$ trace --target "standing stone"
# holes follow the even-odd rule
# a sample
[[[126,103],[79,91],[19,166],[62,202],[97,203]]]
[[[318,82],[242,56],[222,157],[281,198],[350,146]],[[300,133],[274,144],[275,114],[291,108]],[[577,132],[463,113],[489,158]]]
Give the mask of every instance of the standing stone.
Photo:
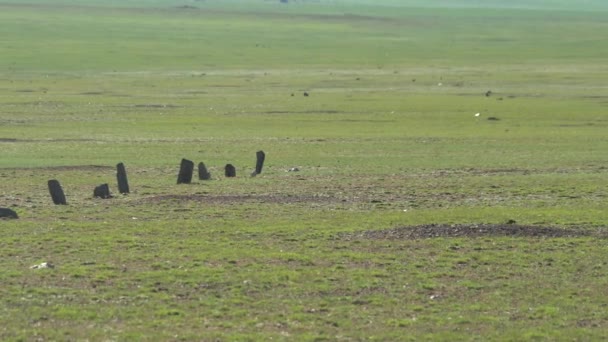
[[[178,175],[177,184],[190,184],[192,180],[193,171],[194,167],[194,163],[191,161],[186,159],[182,159],[180,167],[180,170]]]
[[[16,212],[8,208],[0,208],[0,219],[3,218],[14,219],[18,219],[18,216]]]
[[[112,196],[111,196],[108,184],[107,183],[105,184],[100,185],[94,188],[94,197],[99,198],[105,199],[112,198]]]
[[[227,164],[225,167],[225,176],[228,177],[236,177],[236,168],[231,164]]]
[[[48,186],[50,194],[55,205],[67,205],[65,195],[60,184],[57,180],[49,180],[48,182]]]
[[[256,153],[256,159],[257,157],[255,172],[257,174],[261,174],[263,166],[265,159],[265,154],[263,151],[259,151],[257,152]]]
[[[117,171],[117,178],[119,193],[123,194],[127,194],[130,193],[127,176],[125,167],[123,163],[120,163],[116,165]]]
[[[201,161],[198,165],[199,180],[209,180],[211,179],[211,175],[208,171],[204,163],[202,162]]]

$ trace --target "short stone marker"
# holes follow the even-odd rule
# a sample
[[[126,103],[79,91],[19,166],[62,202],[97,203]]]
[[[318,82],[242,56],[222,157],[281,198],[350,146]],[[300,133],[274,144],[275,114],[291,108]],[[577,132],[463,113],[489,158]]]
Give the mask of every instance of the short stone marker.
[[[55,205],[67,205],[65,195],[59,182],[60,181],[54,180],[49,180],[48,182],[48,186],[50,194]]]
[[[117,167],[117,178],[119,193],[123,194],[127,194],[130,193],[126,171],[124,164],[122,162],[118,164],[117,163],[116,169]]]
[[[225,177],[236,177],[236,168],[231,164],[227,164],[225,167]]]
[[[95,187],[93,196],[96,198],[100,198],[105,199],[112,198],[112,196],[111,196],[108,184],[107,183],[105,184],[100,185],[96,187]]]
[[[6,218],[7,219],[17,219],[19,218],[16,212],[11,209],[7,208],[0,208],[0,219]]]
[[[211,179],[211,175],[208,171],[204,163],[202,162],[201,161],[198,165],[198,174],[199,180],[209,180]]]
[[[256,164],[255,173],[257,174],[261,174],[263,166],[265,159],[265,154],[264,152],[260,150],[261,151],[256,152],[256,159],[257,157]]]
[[[194,167],[194,163],[191,161],[186,159],[182,159],[180,167],[180,170],[178,175],[177,184],[190,184],[192,180],[193,171]]]

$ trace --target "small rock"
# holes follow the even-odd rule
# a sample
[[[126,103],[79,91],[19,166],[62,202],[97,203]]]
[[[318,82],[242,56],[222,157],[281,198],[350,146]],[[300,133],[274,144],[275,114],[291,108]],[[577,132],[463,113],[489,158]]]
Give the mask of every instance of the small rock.
[[[11,209],[7,208],[0,208],[0,218],[14,219],[18,219],[19,218],[16,212]]]

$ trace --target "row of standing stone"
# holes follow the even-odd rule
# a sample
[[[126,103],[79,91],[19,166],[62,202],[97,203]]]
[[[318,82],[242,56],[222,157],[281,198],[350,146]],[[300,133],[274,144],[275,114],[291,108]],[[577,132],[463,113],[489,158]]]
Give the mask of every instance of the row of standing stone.
[[[59,205],[67,205],[66,197],[60,184],[58,180],[48,180],[48,186],[51,197],[54,204]],[[128,194],[130,191],[125,167],[123,163],[120,163],[116,165],[117,171],[117,179],[119,191],[122,194]],[[106,199],[112,197],[109,190],[109,186],[107,183],[95,187],[94,192],[94,197],[102,198]]]
[[[187,184],[191,183],[193,175],[194,167],[194,162],[187,159],[182,159],[180,166],[180,170],[178,174],[177,184]],[[256,165],[255,169],[251,174],[252,177],[257,175],[261,173],[265,159],[265,153],[262,151],[258,151],[256,154]],[[200,162],[198,165],[198,172],[199,180],[207,180],[211,179],[211,175],[208,171],[204,163]],[[224,173],[226,178],[236,177],[236,168],[231,164],[227,164],[224,168]]]
[[[187,159],[182,159],[178,175],[177,184],[190,184],[192,180],[194,168],[194,163]],[[48,186],[50,194],[54,204],[59,205],[67,205],[66,197],[58,180],[48,180]],[[117,178],[119,193],[127,195],[130,191],[125,167],[123,163],[119,163],[116,167],[117,171]],[[106,199],[112,197],[110,193],[109,185],[107,183],[95,187],[93,197]],[[261,173],[265,159],[265,153],[259,150],[256,154],[256,164],[255,169],[250,176],[255,176]],[[199,180],[211,180],[211,175],[203,162],[202,162],[198,164]],[[236,168],[231,164],[227,164],[224,169],[226,177],[236,177]]]

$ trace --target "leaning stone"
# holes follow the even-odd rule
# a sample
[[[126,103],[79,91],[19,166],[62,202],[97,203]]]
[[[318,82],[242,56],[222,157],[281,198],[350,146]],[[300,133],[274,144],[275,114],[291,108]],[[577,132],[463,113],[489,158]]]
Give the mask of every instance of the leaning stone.
[[[65,195],[59,181],[55,180],[49,180],[48,182],[48,186],[50,194],[55,205],[65,205],[67,204],[66,200]]]

